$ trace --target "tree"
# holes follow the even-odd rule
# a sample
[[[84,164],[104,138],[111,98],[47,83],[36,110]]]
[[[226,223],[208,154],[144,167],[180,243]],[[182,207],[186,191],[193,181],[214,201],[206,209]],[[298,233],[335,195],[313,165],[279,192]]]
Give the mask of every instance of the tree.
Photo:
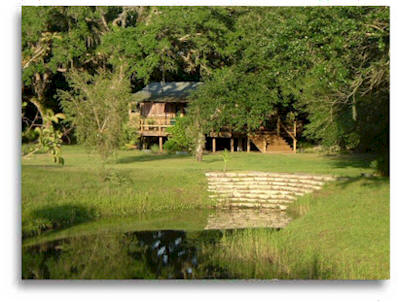
[[[309,12],[309,21],[315,34],[310,41],[310,57],[315,62],[302,81],[305,85],[302,101],[305,109],[308,113],[310,122],[306,127],[306,136],[314,138],[327,145],[338,145],[343,149],[378,153],[382,173],[388,174],[389,158],[389,9],[385,7],[345,7],[332,10],[321,8]]]
[[[175,77],[194,79],[199,79],[199,75],[211,73],[212,68],[218,67],[224,64],[223,50],[226,44],[225,34],[229,31],[232,22],[229,18],[227,9],[221,8],[190,7],[151,7],[143,8],[139,11],[134,23],[119,27],[114,26],[102,39],[102,44],[99,50],[104,56],[108,56],[111,64],[119,64],[120,59],[128,64],[127,72],[133,75],[136,81],[143,80],[147,83],[150,79],[164,81]]]
[[[128,117],[128,103],[130,96],[130,87],[129,82],[124,75],[124,70],[113,71],[99,70],[97,74],[91,75],[86,72],[79,72],[75,70],[68,73],[68,80],[71,90],[67,91],[60,90],[58,94],[64,110],[76,129],[76,133],[78,142],[97,151],[104,160],[116,151],[122,144],[124,135],[123,126]]]
[[[57,121],[64,115],[60,112],[53,114],[60,110],[57,101],[54,97],[54,89],[50,89],[60,79],[60,75],[72,68],[88,69],[99,63],[100,58],[96,57],[94,50],[100,41],[99,37],[103,31],[108,29],[105,19],[106,13],[105,8],[75,7],[24,7],[22,13],[22,58],[23,104],[27,105],[22,107],[24,127],[27,134],[33,128],[38,136],[37,143],[30,154],[39,150],[45,150],[52,154],[56,162],[63,163],[61,156],[61,145],[63,133],[60,129],[62,124]],[[34,119],[27,117],[34,107],[35,108]]]

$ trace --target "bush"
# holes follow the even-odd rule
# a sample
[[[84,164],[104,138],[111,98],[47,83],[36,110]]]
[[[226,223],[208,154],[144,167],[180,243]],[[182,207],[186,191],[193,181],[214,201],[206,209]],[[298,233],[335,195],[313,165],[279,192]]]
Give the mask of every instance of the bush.
[[[167,128],[169,134],[168,141],[164,144],[165,148],[168,152],[182,151],[186,151],[190,152],[192,149],[193,142],[191,137],[188,135],[187,131],[190,125],[190,121],[185,117],[177,117],[175,121],[175,125]]]
[[[138,144],[140,136],[138,133],[138,128],[135,124],[130,121],[123,125],[123,148],[129,149],[132,148]]]
[[[163,148],[170,154],[181,150],[180,146],[178,145],[176,141],[169,139],[164,143]]]

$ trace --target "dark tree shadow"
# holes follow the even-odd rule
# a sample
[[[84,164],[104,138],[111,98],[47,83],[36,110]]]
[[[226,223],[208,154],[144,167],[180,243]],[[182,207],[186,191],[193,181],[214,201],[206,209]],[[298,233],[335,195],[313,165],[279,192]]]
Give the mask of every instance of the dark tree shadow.
[[[343,188],[344,188],[353,183],[354,183],[358,182],[362,180],[363,182],[360,186],[367,187],[378,187],[385,183],[389,183],[390,181],[389,177],[373,176],[368,177],[359,175],[361,176],[339,178],[337,184],[339,186]]]
[[[187,158],[192,156],[189,154],[142,154],[144,155],[129,156],[118,159],[117,162],[119,164],[124,164],[136,162],[143,162],[161,160],[168,159],[172,159]]]
[[[314,252],[310,260],[295,268],[285,279],[290,279],[313,280],[328,280],[337,279],[332,276],[337,276],[337,268],[331,263],[326,263],[326,261],[322,260],[320,255],[316,252]]]
[[[348,167],[359,168],[364,168],[366,169],[370,167],[371,161],[375,160],[377,156],[378,155],[370,154],[357,154],[355,155],[323,155],[330,160],[329,162],[333,167],[338,168],[344,168]]]

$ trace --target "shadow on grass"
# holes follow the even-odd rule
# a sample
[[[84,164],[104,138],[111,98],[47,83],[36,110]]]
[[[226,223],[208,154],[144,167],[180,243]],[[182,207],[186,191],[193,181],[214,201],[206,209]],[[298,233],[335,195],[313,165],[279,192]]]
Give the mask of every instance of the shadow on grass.
[[[336,267],[329,261],[323,260],[320,254],[314,251],[309,260],[294,267],[294,269],[287,275],[282,277],[284,279],[288,279],[315,280],[323,280],[338,279],[338,272]]]
[[[390,180],[389,177],[377,176],[365,177],[367,176],[356,176],[354,177],[346,177],[342,179],[339,179],[338,184],[340,187],[344,188],[351,184],[361,181],[363,181],[362,185],[360,186],[367,187],[365,186],[372,187],[378,187],[384,184],[389,184]]]
[[[124,164],[136,162],[143,162],[168,159],[173,159],[188,158],[192,156],[189,154],[179,154],[181,155],[173,154],[142,154],[144,155],[139,155],[124,157],[117,160],[117,164]]]
[[[378,155],[370,154],[356,154],[352,155],[325,155],[323,156],[330,160],[330,164],[336,168],[345,168],[349,167],[356,168],[362,168],[366,169],[370,168],[371,161],[375,159]]]
[[[203,156],[203,161],[201,162],[208,164],[210,164],[216,162],[223,162],[223,158],[222,157],[214,158],[216,157],[210,158],[205,156],[204,158]]]
[[[38,168],[47,169],[45,170],[52,169],[61,170],[66,166],[63,166],[59,164],[50,165],[36,164],[30,164],[22,163],[21,165],[22,169],[27,168]]]
[[[81,205],[60,205],[56,206],[48,206],[37,209],[32,213],[32,218],[33,222],[37,225],[37,229],[30,234],[23,233],[23,237],[27,237],[39,234],[46,231],[53,230],[58,230],[74,225],[81,223],[90,221],[96,218],[96,214],[95,210]]]
[[[182,159],[193,158],[193,162],[195,160],[191,154],[140,154],[142,155],[137,155],[129,156],[118,159],[116,163],[119,164],[125,164],[137,162],[141,162],[154,161],[168,159]],[[216,158],[210,158],[209,159],[208,154],[205,154],[202,162],[207,164],[217,162],[221,162],[223,161],[222,157]]]

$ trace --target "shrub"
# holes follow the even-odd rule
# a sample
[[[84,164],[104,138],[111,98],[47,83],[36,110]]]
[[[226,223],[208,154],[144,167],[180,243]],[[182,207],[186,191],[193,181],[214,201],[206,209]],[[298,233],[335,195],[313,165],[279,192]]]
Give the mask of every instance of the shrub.
[[[190,152],[193,148],[192,149],[193,142],[192,138],[188,135],[187,131],[190,125],[190,121],[185,117],[177,117],[175,121],[175,125],[167,128],[169,134],[168,141],[164,145],[167,151],[171,152],[180,151],[186,151]]]
[[[124,146],[122,147],[128,148],[128,149],[133,147],[136,146],[139,141],[140,136],[138,133],[138,128],[133,122],[129,121],[123,125],[123,140]]]
[[[173,153],[177,151],[181,151],[181,149],[179,145],[178,145],[176,141],[169,139],[163,144],[164,148],[169,154]]]
[[[231,158],[227,149],[224,149],[224,151],[222,155],[224,163],[223,173],[224,172],[225,174],[226,170],[227,163]]]

